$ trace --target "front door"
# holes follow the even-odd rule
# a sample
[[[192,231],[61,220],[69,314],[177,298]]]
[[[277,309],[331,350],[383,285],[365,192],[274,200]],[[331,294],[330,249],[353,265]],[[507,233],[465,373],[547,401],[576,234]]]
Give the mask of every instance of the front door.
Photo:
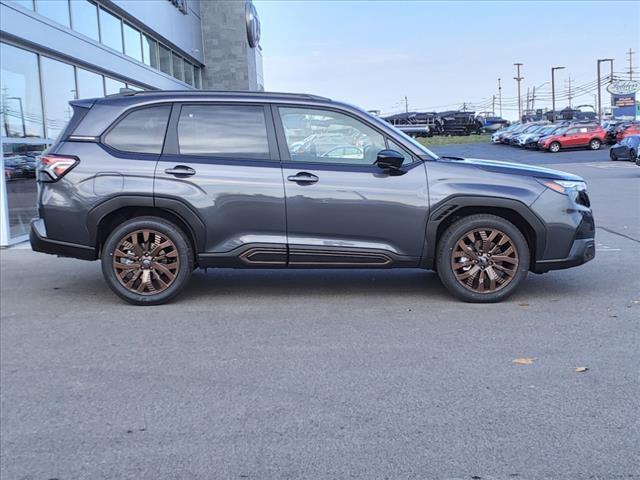
[[[156,168],[154,195],[157,206],[163,206],[163,202],[180,201],[199,217],[205,232],[205,238],[200,253],[199,264],[215,266],[285,266],[287,260],[284,187],[271,116],[262,104],[224,104],[211,102],[196,104],[176,104],[173,109],[164,150]]]
[[[273,110],[282,154],[287,213],[287,239],[289,247],[289,266],[417,266],[423,249],[428,209],[428,196],[426,170],[423,162],[389,140],[382,133],[353,116],[333,110],[282,106]],[[401,170],[397,172],[385,171],[374,164],[379,151],[388,148],[400,151],[406,158]]]

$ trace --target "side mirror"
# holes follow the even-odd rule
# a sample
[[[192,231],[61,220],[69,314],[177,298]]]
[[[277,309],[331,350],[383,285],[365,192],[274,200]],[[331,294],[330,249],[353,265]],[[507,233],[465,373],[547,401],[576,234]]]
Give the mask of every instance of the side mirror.
[[[378,153],[377,158],[375,163],[379,168],[387,170],[399,170],[404,162],[404,156],[400,153],[394,150],[382,150]]]

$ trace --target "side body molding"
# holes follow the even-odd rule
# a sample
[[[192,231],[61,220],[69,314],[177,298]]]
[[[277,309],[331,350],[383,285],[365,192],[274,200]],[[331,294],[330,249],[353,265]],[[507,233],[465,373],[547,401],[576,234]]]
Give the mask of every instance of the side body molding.
[[[437,235],[439,226],[458,211],[466,207],[471,207],[479,209],[486,208],[497,208],[514,211],[524,219],[535,233],[536,237],[536,243],[535,248],[536,256],[540,256],[544,251],[546,243],[546,230],[543,223],[528,206],[519,201],[511,199],[486,196],[479,196],[453,195],[444,200],[431,212],[427,225],[421,267],[430,269],[434,267],[437,244]]]

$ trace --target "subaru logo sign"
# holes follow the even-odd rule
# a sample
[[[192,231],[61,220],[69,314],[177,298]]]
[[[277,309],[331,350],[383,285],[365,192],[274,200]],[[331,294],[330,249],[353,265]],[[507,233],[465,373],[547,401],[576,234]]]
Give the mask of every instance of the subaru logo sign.
[[[636,93],[640,90],[640,82],[631,80],[620,80],[610,83],[607,87],[607,91],[614,95],[628,95]]]
[[[252,2],[248,1],[245,7],[246,22],[247,34],[248,42],[251,48],[255,48],[259,45],[260,37],[260,22],[257,13],[256,9]]]

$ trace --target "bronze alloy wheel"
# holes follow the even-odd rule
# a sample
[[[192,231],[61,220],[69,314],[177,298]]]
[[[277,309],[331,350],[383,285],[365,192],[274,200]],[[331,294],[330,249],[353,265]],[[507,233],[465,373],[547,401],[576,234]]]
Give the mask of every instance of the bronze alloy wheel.
[[[515,245],[511,238],[503,232],[494,228],[483,228],[469,231],[460,238],[453,249],[451,257],[451,264],[456,280],[467,289],[479,293],[492,293],[500,290],[507,286],[513,279],[518,271],[519,259]]]
[[[113,256],[113,266],[116,276],[121,284],[131,292],[141,295],[155,295],[169,288],[175,280],[180,268],[180,264],[177,247],[166,235],[150,229],[141,229],[127,234],[120,240]]]

